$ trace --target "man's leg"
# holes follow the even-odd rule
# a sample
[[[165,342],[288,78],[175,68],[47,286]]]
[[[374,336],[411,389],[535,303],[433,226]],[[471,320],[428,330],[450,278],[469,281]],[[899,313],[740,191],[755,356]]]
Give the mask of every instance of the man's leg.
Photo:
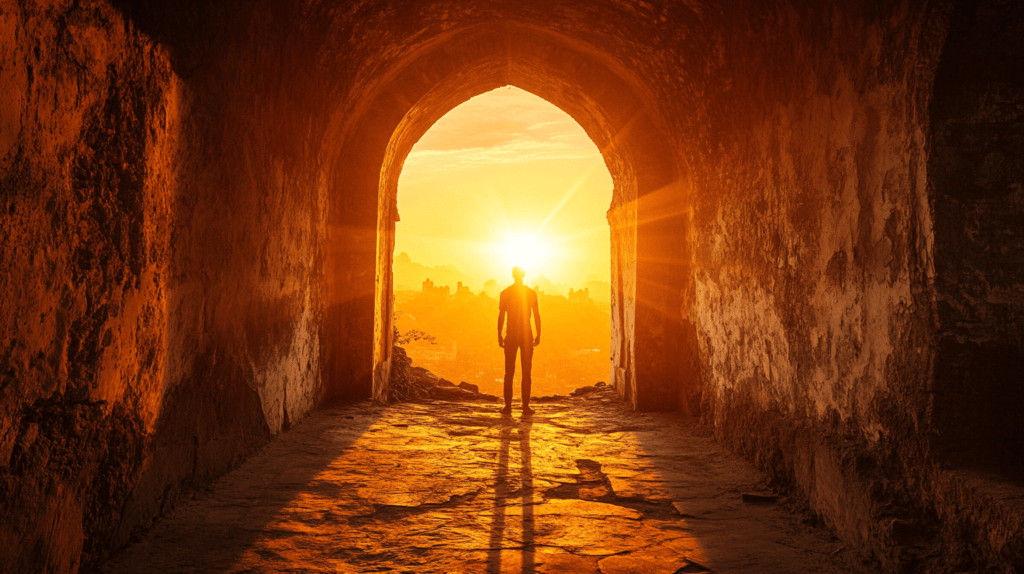
[[[518,346],[513,341],[506,341],[504,350],[505,360],[504,391],[504,396],[506,409],[510,409],[512,404],[513,388],[513,380],[515,369],[516,354]]]
[[[532,384],[532,366],[533,346],[532,341],[527,340],[523,343],[521,347],[522,379],[522,401],[524,410],[528,408],[530,403]]]

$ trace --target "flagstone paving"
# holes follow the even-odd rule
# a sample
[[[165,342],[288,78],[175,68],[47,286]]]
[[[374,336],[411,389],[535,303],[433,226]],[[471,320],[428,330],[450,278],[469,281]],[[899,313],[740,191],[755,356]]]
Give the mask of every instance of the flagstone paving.
[[[752,573],[859,572],[864,567],[799,507],[787,502],[756,504],[742,502],[743,493],[767,493],[755,469],[673,414],[637,414],[624,409],[608,390],[536,406],[536,415],[502,417],[493,403],[427,401],[384,406],[366,402],[317,411],[160,522],[144,538],[103,567],[107,574],[145,572],[511,572],[650,573],[748,572]]]

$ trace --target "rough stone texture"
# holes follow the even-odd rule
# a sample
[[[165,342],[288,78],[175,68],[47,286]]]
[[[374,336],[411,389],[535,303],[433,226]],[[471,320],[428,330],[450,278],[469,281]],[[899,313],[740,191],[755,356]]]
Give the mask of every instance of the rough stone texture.
[[[998,405],[1019,400],[1020,304],[1020,172],[1019,9],[1016,3],[909,0],[898,2],[527,0],[341,2],[334,0],[39,2],[2,0],[0,18],[0,208],[0,315],[0,559],[25,571],[67,571],[99,561],[189,490],[220,474],[325,398],[389,398],[391,296],[390,267],[398,174],[406,153],[433,121],[469,97],[510,82],[547,99],[577,119],[602,151],[616,187],[611,207],[614,349],[609,379],[634,408],[683,410],[807,502],[850,548],[876,559],[882,569],[1009,570],[1022,559],[1021,516],[1004,484],[976,481],[950,469],[976,450],[1006,476],[1016,459],[995,460],[976,446],[1020,443],[1020,429]],[[958,445],[948,430],[962,426],[967,433]]]
[[[501,417],[494,406],[435,402],[393,405],[383,408],[366,403],[324,410],[303,421],[264,450],[187,503],[103,569],[109,574],[143,572],[375,572],[379,571],[646,574],[685,572],[832,573],[861,571],[855,556],[799,507],[783,503],[762,505],[741,502],[743,493],[764,492],[757,471],[676,415],[643,415],[622,410],[611,389],[540,406],[533,417]]]
[[[388,401],[403,401],[433,398],[453,401],[500,402],[499,397],[488,394],[480,393],[477,385],[461,382],[457,387],[454,383],[438,377],[422,367],[412,367],[411,360],[401,346],[395,345],[392,350],[388,383]]]
[[[219,475],[319,401],[319,287],[311,273],[316,250],[312,231],[322,227],[323,207],[286,156],[275,154],[298,143],[275,137],[255,109],[263,93],[256,81],[244,95],[221,88],[219,71],[197,72],[186,82],[167,51],[105,2],[5,2],[0,3],[0,188],[2,192],[0,326],[0,557],[15,572],[71,572],[99,561],[173,503],[180,493]]]
[[[840,536],[894,571],[915,560],[917,539],[903,541],[893,530],[894,520],[909,522],[925,539],[929,531],[917,522],[929,503],[906,491],[924,475],[930,359],[932,249],[931,218],[926,191],[927,100],[938,48],[935,31],[927,25],[942,19],[935,6],[906,4],[885,14],[848,7],[822,12],[783,7],[752,11],[736,28],[720,32],[708,45],[716,47],[718,63],[708,80],[707,110],[697,138],[688,145],[698,179],[694,218],[698,246],[694,306],[684,310],[697,325],[704,389],[702,414],[720,437],[754,459],[779,482],[798,487]],[[766,28],[772,41],[762,44]]]
[[[11,571],[73,572],[82,563],[102,557],[111,540],[118,538],[121,514],[149,452],[149,440],[160,419],[168,360],[165,329],[169,313],[169,232],[178,181],[176,168],[183,101],[182,88],[162,53],[105,4],[61,2],[21,3],[7,1],[0,4],[0,185],[4,210],[0,230],[0,316],[4,317],[0,332],[0,554]]]

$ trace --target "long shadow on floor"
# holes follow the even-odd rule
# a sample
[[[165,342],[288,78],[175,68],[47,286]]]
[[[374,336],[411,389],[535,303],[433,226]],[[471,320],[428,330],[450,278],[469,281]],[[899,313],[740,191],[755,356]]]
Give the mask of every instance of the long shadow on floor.
[[[531,455],[531,433],[533,422],[531,418],[526,417],[518,421],[504,416],[501,421],[498,463],[495,481],[495,506],[489,539],[489,549],[487,563],[487,572],[500,573],[502,569],[501,561],[503,548],[513,548],[522,552],[522,563],[521,572],[525,574],[533,574],[535,570],[534,557],[534,544],[535,528],[533,511],[534,505],[533,478]],[[505,538],[510,535],[506,517],[506,508],[510,505],[514,505],[517,498],[521,499],[521,544],[505,544]],[[521,461],[519,489],[513,488],[509,486],[509,464],[511,443],[514,437],[514,430],[517,430]]]

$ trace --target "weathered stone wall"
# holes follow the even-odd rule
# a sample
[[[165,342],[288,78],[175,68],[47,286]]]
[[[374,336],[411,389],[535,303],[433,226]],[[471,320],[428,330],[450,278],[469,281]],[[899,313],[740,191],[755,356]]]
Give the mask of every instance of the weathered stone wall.
[[[196,36],[211,51],[196,54],[154,42],[145,17],[135,23],[104,2],[4,2],[0,6],[0,181],[3,212],[0,219],[0,455],[0,558],[11,571],[69,572],[102,559],[188,490],[217,476],[309,410],[320,399],[320,281],[316,272],[324,228],[325,198],[316,156],[302,146],[311,122],[287,110],[291,94],[279,99],[280,67],[239,79],[227,44],[257,62],[261,56],[242,34],[273,28],[272,19],[222,31],[234,37]]]
[[[157,420],[167,361],[165,327],[168,321],[169,227],[179,182],[174,162],[180,145],[182,88],[162,53],[107,6],[56,2],[22,3],[8,1],[0,5],[0,86],[0,182],[4,210],[0,232],[0,313],[4,318],[0,335],[0,554],[11,571],[74,571],[83,558],[99,553],[95,540],[112,537],[146,450],[146,438]]]
[[[756,460],[771,475],[804,491],[812,507],[849,543],[894,569],[902,559],[891,520],[912,520],[925,507],[905,508],[921,498],[906,496],[906,489],[924,473],[930,360],[932,236],[926,177],[929,90],[941,36],[931,27],[944,17],[931,5],[907,3],[883,11],[847,6],[820,11],[798,6],[755,9],[707,43],[715,47],[717,64],[708,78],[706,120],[692,148],[699,189],[694,214],[698,247],[696,289],[690,313],[697,328],[705,386],[703,415],[720,437]]]
[[[933,391],[932,451],[941,470],[936,471],[936,512],[942,524],[943,538],[956,555],[979,564],[1024,564],[1024,510],[1018,502],[1024,493],[1018,484],[1024,472],[1024,430],[1019,412],[1024,400],[1024,245],[1024,59],[1024,7],[1020,3],[996,1],[957,2],[936,74],[934,95],[931,104],[932,136],[928,172],[934,210],[937,322],[935,370]]]
[[[940,61],[956,94],[1016,111],[1019,94],[1019,9],[995,2],[978,10],[1002,25],[974,30],[988,40],[949,66],[949,44],[943,49],[947,21],[963,26],[963,8],[940,3],[906,3],[888,8],[848,5],[827,10],[777,7],[752,11],[706,43],[718,49],[717,64],[707,78],[707,113],[698,129],[703,137],[691,150],[695,172],[696,293],[689,313],[697,325],[705,417],[719,437],[746,453],[773,477],[804,492],[812,508],[849,544],[894,570],[928,559],[926,569],[979,567],[1005,570],[1021,560],[1020,515],[941,470],[929,447],[962,431],[973,439],[975,457],[995,462],[1012,458],[1021,425],[1011,422],[1018,393],[1020,277],[1015,271],[1020,223],[1013,184],[1020,179],[1014,159],[999,164],[989,186],[1003,203],[986,198],[966,210],[941,194],[948,168],[990,177],[975,164],[1019,154],[1020,123],[1002,110],[1001,123],[965,126],[962,115],[932,129],[942,103],[941,73],[934,103],[931,84]],[[985,353],[963,352],[965,318],[955,319],[946,307],[969,308],[981,298],[971,283],[993,289],[979,306],[985,318],[970,328],[989,344]],[[985,373],[986,392],[962,387],[965,372]],[[968,133],[957,149],[940,149],[957,130]],[[970,86],[971,76],[989,79]]]

